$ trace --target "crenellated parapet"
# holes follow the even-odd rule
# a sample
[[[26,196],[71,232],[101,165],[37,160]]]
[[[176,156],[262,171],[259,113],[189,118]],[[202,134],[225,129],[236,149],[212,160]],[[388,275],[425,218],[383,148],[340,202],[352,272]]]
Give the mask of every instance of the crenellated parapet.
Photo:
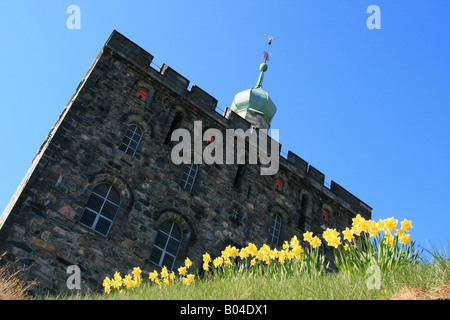
[[[190,81],[179,73],[164,63],[159,70],[154,69],[151,65],[153,59],[152,55],[116,31],[114,31],[102,49],[117,55],[130,62],[134,67],[138,67],[141,70],[151,79],[158,82],[171,90],[197,108],[207,114],[213,119],[217,121],[229,129],[241,129],[245,131],[251,127],[251,123],[226,106],[222,116],[215,111],[218,102],[215,98],[193,83],[190,87]],[[287,158],[284,158],[280,152],[280,166],[298,176],[309,181],[314,185],[320,187],[324,192],[329,194],[344,206],[369,218],[373,209],[332,180],[329,188],[325,184],[325,175],[316,168],[291,151],[288,151]],[[268,144],[270,145],[272,138],[268,137]]]

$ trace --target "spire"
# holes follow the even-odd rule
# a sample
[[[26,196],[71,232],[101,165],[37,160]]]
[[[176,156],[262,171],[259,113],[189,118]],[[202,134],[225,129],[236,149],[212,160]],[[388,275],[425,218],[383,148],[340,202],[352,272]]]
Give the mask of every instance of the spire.
[[[270,45],[275,38],[264,35],[269,39],[267,51],[264,52],[263,60],[264,62],[259,66],[261,72],[256,86],[250,89],[237,93],[234,98],[230,109],[238,114],[238,115],[247,120],[254,126],[259,128],[266,129],[270,128],[270,123],[276,112],[276,107],[266,91],[262,90],[262,86],[264,75],[268,68],[267,62],[271,54],[269,53]]]
[[[256,88],[261,88],[264,76],[264,72],[266,72],[268,68],[268,66],[266,62],[268,61],[271,55],[270,51],[269,53],[270,45],[273,43],[271,42],[277,38],[270,36],[269,37],[266,33],[265,35],[269,40],[268,42],[268,46],[267,51],[264,52],[263,58],[264,62],[260,65],[260,70],[261,72],[257,83],[255,87]]]

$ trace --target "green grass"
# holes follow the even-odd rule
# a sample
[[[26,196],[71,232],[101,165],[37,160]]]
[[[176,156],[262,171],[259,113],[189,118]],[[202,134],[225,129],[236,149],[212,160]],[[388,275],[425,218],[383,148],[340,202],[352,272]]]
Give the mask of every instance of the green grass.
[[[124,300],[288,300],[292,299],[297,300],[369,300],[390,299],[406,288],[413,288],[425,292],[438,288],[447,288],[443,296],[437,296],[433,298],[445,298],[450,281],[448,272],[449,268],[449,258],[442,257],[432,262],[418,265],[398,267],[391,271],[382,273],[380,289],[369,289],[367,285],[369,274],[357,273],[329,273],[318,276],[306,274],[281,276],[240,274],[211,280],[199,279],[186,286],[181,283],[160,288],[148,281],[144,281],[139,287],[123,291],[123,295],[117,292],[82,295],[70,295],[47,298],[54,299]]]

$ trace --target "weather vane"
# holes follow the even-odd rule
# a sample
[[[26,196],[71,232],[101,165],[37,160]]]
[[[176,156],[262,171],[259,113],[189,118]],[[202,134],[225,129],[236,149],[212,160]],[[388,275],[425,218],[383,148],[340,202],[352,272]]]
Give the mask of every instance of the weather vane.
[[[276,38],[271,36],[268,36],[266,33],[265,35],[268,39],[269,40],[268,43],[268,48],[266,52],[265,50],[263,57],[264,62],[265,64],[267,60],[268,61],[271,54],[272,53],[269,53],[270,46],[273,40],[276,40]]]

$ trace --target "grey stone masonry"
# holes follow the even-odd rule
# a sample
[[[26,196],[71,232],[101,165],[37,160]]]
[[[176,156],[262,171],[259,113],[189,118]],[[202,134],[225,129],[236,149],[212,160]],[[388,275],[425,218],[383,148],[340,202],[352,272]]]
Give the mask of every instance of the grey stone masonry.
[[[278,174],[271,176],[260,175],[260,165],[201,164],[196,168],[174,164],[171,159],[170,133],[176,128],[186,128],[192,132],[194,121],[202,121],[204,128],[216,128],[223,132],[227,129],[249,129],[251,124],[227,108],[223,115],[216,112],[217,100],[196,85],[189,86],[188,80],[165,64],[159,71],[150,66],[153,56],[114,30],[66,106],[33,160],[32,164],[0,219],[0,253],[7,252],[3,258],[22,270],[29,281],[37,280],[36,292],[58,293],[67,291],[67,266],[76,265],[81,269],[82,290],[100,290],[103,279],[117,271],[127,273],[137,266],[147,272],[162,267],[162,260],[177,269],[187,256],[200,268],[203,252],[218,255],[227,245],[246,246],[250,241],[259,246],[265,243],[277,247],[296,234],[301,239],[304,231],[320,233],[326,228],[346,229],[357,214],[371,219],[371,208],[333,181],[330,188],[324,186],[324,174],[290,151],[287,158],[281,157]],[[275,214],[281,220],[281,229],[274,242],[271,228]],[[136,96],[138,89],[144,89],[148,95],[143,100]],[[282,180],[280,191],[274,187],[278,178]],[[191,169],[192,180],[187,179],[187,169]],[[328,219],[323,218],[323,210],[328,210]],[[161,243],[170,245],[159,250]]]

